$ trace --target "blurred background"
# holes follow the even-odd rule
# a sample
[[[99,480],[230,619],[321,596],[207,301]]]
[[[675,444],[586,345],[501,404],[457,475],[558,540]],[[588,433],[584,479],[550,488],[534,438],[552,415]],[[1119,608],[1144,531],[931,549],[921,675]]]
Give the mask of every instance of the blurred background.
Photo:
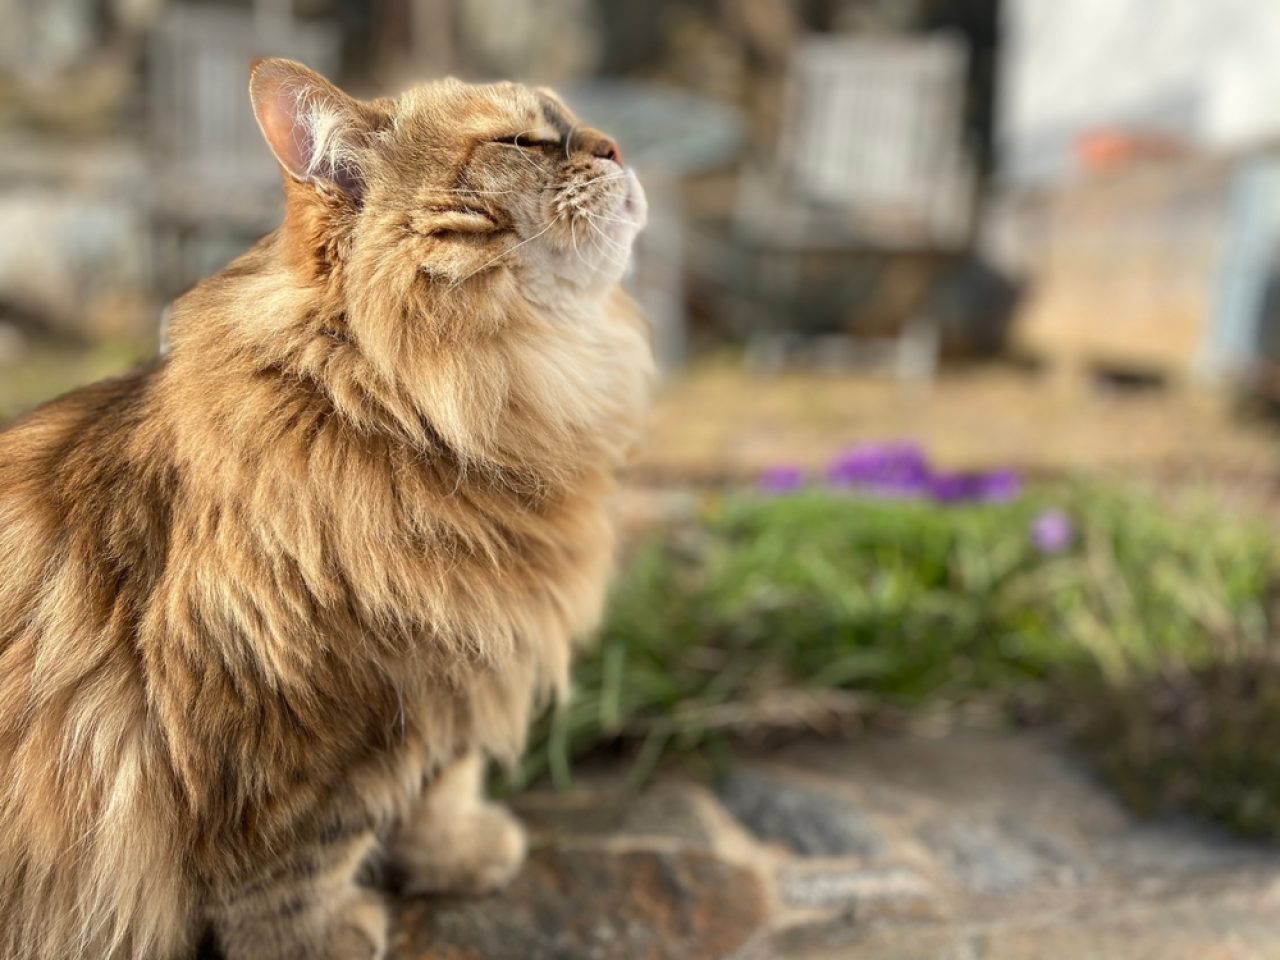
[[[1280,957],[1280,859],[1211,835],[1146,829],[1116,811],[1193,813],[1259,838],[1280,834],[1280,549],[1280,44],[1273,0],[0,0],[0,420],[154,354],[164,305],[279,223],[280,177],[253,121],[245,87],[254,57],[294,56],[360,95],[390,94],[426,77],[514,78],[555,85],[586,120],[616,136],[647,187],[653,215],[628,282],[650,318],[663,375],[650,434],[629,474],[625,555],[600,643],[578,661],[574,701],[541,721],[517,785],[572,787],[583,762],[623,757],[627,797],[670,756],[722,774],[746,745],[766,752],[768,776],[731,776],[693,806],[722,805],[761,842],[789,844],[796,863],[765,856],[787,917],[957,917],[947,948],[906,950],[901,930],[862,957]],[[523,808],[531,823],[602,824],[600,791]],[[994,917],[1033,918],[1044,938],[985,954],[971,931]],[[646,909],[624,882],[618,900],[548,923],[558,938],[579,919]],[[1149,912],[1164,890],[1199,905],[1168,923]],[[864,735],[814,752],[787,739],[814,733]],[[501,901],[477,922],[477,944],[510,920]],[[1124,933],[1087,925],[1119,905],[1132,909]],[[689,919],[739,922],[750,896]],[[576,861],[543,852],[543,868],[574,875]],[[687,822],[660,805],[633,822]],[[644,956],[718,956],[665,946]],[[600,892],[587,869],[582,902]],[[815,874],[805,855],[834,858]]]
[[[777,461],[814,465],[857,438],[913,436],[955,465],[1015,464],[1033,473],[1095,468],[1226,487],[1266,499],[1275,458],[1266,408],[1278,390],[1280,216],[1280,23],[1261,0],[1162,3],[1158,22],[1140,0],[656,0],[43,0],[0,0],[6,30],[0,41],[0,415],[6,415],[150,352],[163,304],[273,227],[279,215],[278,175],[252,121],[245,88],[248,65],[257,55],[293,55],[362,94],[392,92],[426,76],[513,77],[557,85],[588,119],[618,135],[653,197],[654,217],[630,282],[652,319],[667,386],[639,474],[658,483],[747,477]]]

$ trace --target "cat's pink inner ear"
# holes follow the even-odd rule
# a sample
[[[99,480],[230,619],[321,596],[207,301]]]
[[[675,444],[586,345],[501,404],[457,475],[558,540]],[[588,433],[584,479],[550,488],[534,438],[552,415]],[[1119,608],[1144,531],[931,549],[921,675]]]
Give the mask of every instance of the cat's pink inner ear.
[[[279,162],[294,177],[305,180],[312,165],[314,144],[302,113],[310,85],[307,69],[289,61],[267,60],[256,64],[251,75],[250,90],[254,112],[265,139]]]

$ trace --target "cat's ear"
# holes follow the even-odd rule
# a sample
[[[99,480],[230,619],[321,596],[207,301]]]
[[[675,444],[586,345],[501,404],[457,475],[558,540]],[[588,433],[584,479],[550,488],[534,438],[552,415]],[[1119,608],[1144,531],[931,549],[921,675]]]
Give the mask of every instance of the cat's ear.
[[[255,116],[266,140],[276,158],[287,173],[298,180],[326,183],[337,187],[357,202],[362,198],[365,182],[361,162],[361,149],[369,133],[369,119],[359,102],[348,96],[319,74],[294,61],[273,58],[257,61],[251,71],[250,92]]]

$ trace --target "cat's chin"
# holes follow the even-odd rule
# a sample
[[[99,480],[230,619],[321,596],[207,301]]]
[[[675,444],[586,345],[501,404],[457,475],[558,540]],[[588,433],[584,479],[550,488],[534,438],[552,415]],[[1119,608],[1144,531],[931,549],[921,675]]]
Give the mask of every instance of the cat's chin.
[[[544,306],[559,307],[573,301],[600,301],[627,276],[631,268],[629,243],[626,248],[628,254],[624,259],[620,248],[610,250],[608,257],[592,250],[558,252],[547,257],[535,270],[535,278],[526,284],[526,292],[531,300]],[[603,245],[603,241],[597,241],[597,245]]]
[[[648,225],[648,203],[646,194],[633,169],[627,167],[626,174],[627,191],[622,200],[619,216],[624,219],[630,221],[633,238]]]
[[[620,191],[607,213],[590,219],[588,231],[579,230],[573,237],[574,247],[549,253],[542,266],[559,281],[587,293],[602,294],[620,283],[631,271],[633,247],[639,234],[648,223],[648,203],[644,190],[634,172],[629,167],[626,171],[626,191]]]

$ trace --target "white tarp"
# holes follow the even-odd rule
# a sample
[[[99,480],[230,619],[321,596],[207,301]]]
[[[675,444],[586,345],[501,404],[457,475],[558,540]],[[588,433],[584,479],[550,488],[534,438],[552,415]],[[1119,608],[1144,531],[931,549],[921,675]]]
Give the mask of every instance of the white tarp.
[[[1205,146],[1231,147],[1280,136],[1280,4],[1275,0],[1006,0],[1000,117],[1003,172],[1011,179],[1024,182],[1058,178],[1071,170],[1072,146],[1081,132],[1113,125],[1128,125],[1172,133]]]

